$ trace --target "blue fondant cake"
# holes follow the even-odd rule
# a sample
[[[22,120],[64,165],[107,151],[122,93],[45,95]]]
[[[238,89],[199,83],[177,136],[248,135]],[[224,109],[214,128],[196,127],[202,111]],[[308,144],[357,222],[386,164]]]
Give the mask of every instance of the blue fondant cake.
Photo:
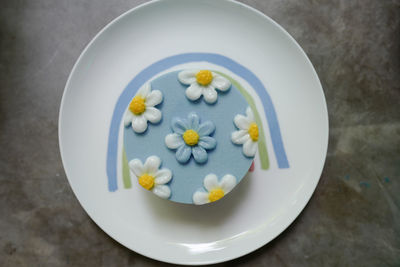
[[[223,76],[208,70],[185,70],[167,73],[145,84],[131,101],[124,116],[124,149],[128,163],[130,173],[134,186],[141,186],[160,197],[177,202],[193,204],[203,204],[219,200],[236,186],[249,170],[257,149],[258,134],[258,127],[254,119],[253,113],[242,94]]]

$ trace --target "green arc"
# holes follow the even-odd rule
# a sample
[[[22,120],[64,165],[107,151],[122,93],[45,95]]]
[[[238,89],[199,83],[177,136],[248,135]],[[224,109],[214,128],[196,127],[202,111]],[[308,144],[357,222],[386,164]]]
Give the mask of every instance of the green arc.
[[[130,173],[128,161],[126,155],[125,148],[123,148],[122,151],[122,170],[123,182],[124,188],[130,188],[132,187]]]

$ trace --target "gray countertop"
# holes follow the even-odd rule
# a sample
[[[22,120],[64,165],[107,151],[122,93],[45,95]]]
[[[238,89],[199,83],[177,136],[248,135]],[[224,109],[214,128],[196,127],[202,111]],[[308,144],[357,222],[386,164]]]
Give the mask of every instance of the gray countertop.
[[[400,1],[394,0],[308,0],[247,0],[243,2],[262,11],[280,24],[298,41],[310,58],[320,78],[327,100],[330,123],[330,140],[326,164],[319,184],[307,207],[289,228],[275,240],[250,254],[220,266],[400,266],[400,17]],[[74,63],[85,46],[101,28],[121,13],[146,1],[106,0],[55,0],[1,0],[0,8],[0,266],[154,266],[167,265],[141,256],[121,246],[96,226],[80,206],[67,181],[59,154],[57,128],[59,106],[65,83]]]

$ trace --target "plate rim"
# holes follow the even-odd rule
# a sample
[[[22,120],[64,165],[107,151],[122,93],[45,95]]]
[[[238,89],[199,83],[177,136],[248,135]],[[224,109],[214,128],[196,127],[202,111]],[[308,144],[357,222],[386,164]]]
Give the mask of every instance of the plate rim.
[[[267,20],[280,30],[296,47],[306,61],[310,68],[313,76],[321,93],[321,98],[323,106],[323,111],[325,120],[324,131],[326,134],[323,145],[324,149],[324,157],[319,172],[318,179],[315,179],[314,184],[310,184],[309,195],[304,198],[307,199],[292,212],[292,216],[287,216],[281,230],[276,232],[272,238],[269,237],[265,238],[260,237],[256,245],[242,247],[241,252],[239,253],[222,256],[216,259],[207,259],[195,261],[169,260],[162,257],[153,255],[149,252],[143,251],[139,251],[128,244],[122,241],[112,233],[108,232],[95,220],[93,215],[85,208],[70,181],[68,168],[66,167],[62,142],[62,121],[64,110],[66,96],[70,90],[70,84],[77,69],[87,52],[103,33],[119,21],[132,13],[137,12],[141,9],[148,6],[155,5],[160,2],[164,2],[167,0],[152,0],[136,6],[124,12],[105,25],[90,41],[84,48],[75,62],[69,74],[63,93],[60,104],[58,120],[58,140],[62,164],[69,184],[74,194],[80,205],[94,223],[105,233],[120,244],[129,249],[148,258],[168,263],[186,265],[197,265],[214,264],[224,262],[242,257],[259,249],[272,241],[284,232],[298,217],[302,212],[309,202],[313,195],[321,177],[325,165],[329,142],[329,120],[328,111],[325,94],[321,83],[317,73],[312,63],[303,49],[297,42],[283,27],[268,16],[255,8],[240,2],[233,0],[224,0],[225,2],[245,8],[253,12]]]

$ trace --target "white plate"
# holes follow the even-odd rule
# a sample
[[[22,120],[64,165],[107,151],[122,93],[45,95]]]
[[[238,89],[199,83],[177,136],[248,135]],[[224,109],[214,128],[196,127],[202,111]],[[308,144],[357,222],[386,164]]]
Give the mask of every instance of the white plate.
[[[222,262],[244,255],[266,244],[282,232],[297,217],[312,195],[321,174],[326,154],[328,138],[328,121],[326,105],[322,89],[314,69],[304,52],[289,34],[276,23],[261,13],[238,2],[209,0],[201,1],[169,0],[149,3],[131,10],[111,22],[90,42],[77,61],[67,82],[60,109],[59,132],[60,148],[64,166],[73,191],[88,214],[106,233],[125,246],[143,255],[166,262],[185,264],[202,264]],[[118,99],[128,83],[139,73],[152,64],[170,56],[180,55],[186,53],[201,53],[222,55],[240,64],[253,73],[267,89],[276,113],[289,168],[280,168],[269,132],[271,126],[265,115],[262,118],[266,132],[267,145],[270,158],[270,167],[268,171],[260,170],[257,157],[255,172],[241,182],[233,192],[221,201],[201,207],[172,203],[157,198],[134,185],[130,190],[121,188],[113,193],[108,190],[106,168],[107,149],[111,118]],[[171,69],[213,63],[212,67],[232,75],[253,93],[251,84],[227,65],[223,66],[212,62],[182,62]],[[260,98],[255,104],[262,108]],[[159,68],[160,73],[168,70]]]

